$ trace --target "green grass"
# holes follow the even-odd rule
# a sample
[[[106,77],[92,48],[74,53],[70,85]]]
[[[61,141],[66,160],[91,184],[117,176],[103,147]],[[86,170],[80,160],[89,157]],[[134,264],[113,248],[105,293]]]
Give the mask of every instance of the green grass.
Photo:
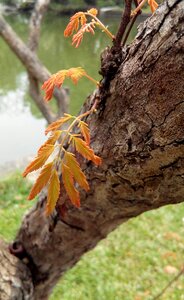
[[[77,265],[73,269],[69,270],[55,288],[50,300],[151,300],[177,273],[170,274],[167,270],[168,266],[172,266],[176,272],[182,267],[184,255],[184,205],[178,205],[165,207],[158,210],[146,213],[141,216],[126,223],[117,230],[112,233],[92,251],[85,255]],[[8,240],[13,238],[20,224],[23,213],[33,204],[25,200],[31,184],[21,178],[20,174],[16,173],[10,177],[0,181],[0,235]],[[180,300],[184,299],[184,275],[170,287],[162,297],[161,300]]]

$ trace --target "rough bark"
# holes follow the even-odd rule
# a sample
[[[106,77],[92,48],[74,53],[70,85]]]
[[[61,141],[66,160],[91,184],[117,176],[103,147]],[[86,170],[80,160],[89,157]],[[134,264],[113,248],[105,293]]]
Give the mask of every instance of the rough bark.
[[[2,241],[0,241],[0,260],[1,264],[0,271],[0,299],[3,300],[17,299],[22,300],[28,299],[33,300],[33,292],[34,290],[30,271],[27,267],[26,264],[19,259],[9,253],[8,249],[8,245],[7,245]]]
[[[184,2],[180,0],[167,0],[156,12],[153,16],[142,25],[136,38],[132,44],[123,51],[121,64],[109,86],[109,89],[101,99],[99,112],[88,118],[92,134],[92,146],[97,154],[103,158],[103,165],[98,169],[88,162],[81,161],[83,169],[87,175],[90,185],[90,193],[81,192],[81,209],[76,209],[68,204],[66,214],[61,218],[57,212],[47,218],[45,214],[45,194],[43,193],[39,202],[25,217],[16,238],[21,250],[21,256],[27,258],[27,266],[31,271],[34,284],[34,299],[47,299],[55,284],[63,273],[73,266],[85,252],[90,250],[102,239],[119,225],[131,218],[135,217],[144,212],[168,204],[174,204],[184,201],[184,129],[183,125],[184,113]],[[96,96],[96,91],[88,100],[82,110],[88,109]],[[64,193],[62,199],[67,197]]]
[[[38,83],[36,86],[35,81],[42,83],[47,80],[50,76],[49,72],[46,68],[40,61],[36,55],[17,35],[1,15],[0,16],[0,35],[8,45],[10,48],[19,59],[25,67],[28,73],[31,77],[31,85],[36,88],[30,90],[31,95],[44,116],[49,123],[58,117],[52,113],[50,108],[47,103],[43,102],[39,93]],[[62,114],[67,111],[68,107],[68,91],[63,89],[55,89],[54,93],[54,97],[56,98],[58,106],[58,116],[64,115]],[[31,48],[36,47],[31,43],[29,42]],[[37,42],[35,39],[33,43]],[[32,33],[31,38],[32,40]]]

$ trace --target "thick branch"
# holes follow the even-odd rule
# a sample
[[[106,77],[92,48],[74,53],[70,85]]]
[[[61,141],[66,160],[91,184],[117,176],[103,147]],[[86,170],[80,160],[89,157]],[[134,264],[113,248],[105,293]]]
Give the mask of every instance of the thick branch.
[[[76,263],[84,253],[92,248],[103,238],[120,224],[148,210],[154,209],[164,205],[178,203],[183,201],[184,187],[184,129],[183,125],[184,115],[184,103],[183,99],[184,89],[184,61],[183,57],[184,49],[184,3],[180,0],[168,0],[143,26],[132,45],[128,49],[117,74],[111,83],[109,93],[104,107],[100,114],[92,116],[88,119],[92,133],[92,146],[103,159],[103,166],[97,169],[83,160],[82,165],[90,183],[90,193],[81,193],[82,203],[80,209],[76,209],[68,204],[67,214],[60,220],[56,211],[49,219],[45,215],[45,198],[44,194],[37,206],[26,216],[17,237],[34,263],[33,277],[35,278],[35,299],[41,299],[48,296],[54,285],[62,274]],[[94,99],[90,99],[83,109],[87,110]],[[62,200],[67,199],[66,195],[62,193]]]
[[[51,217],[46,217],[45,212],[46,196],[44,192],[37,204],[26,216],[17,236],[18,244],[22,246],[24,256],[28,261],[34,282],[34,300],[46,299],[61,275],[74,265],[86,251],[91,249],[110,232],[120,224],[144,212],[164,205],[178,203],[184,201],[184,129],[183,125],[184,115],[184,102],[183,98],[184,90],[184,0],[167,0],[150,19],[145,22],[132,45],[127,49],[118,71],[110,85],[105,104],[99,113],[88,118],[92,134],[91,144],[97,154],[103,157],[103,165],[98,169],[85,161],[80,162],[88,178],[91,188],[89,193],[81,192],[81,209],[76,209],[68,203],[66,215],[61,218],[56,210]],[[88,110],[94,100],[95,93],[83,107],[83,111]],[[62,201],[67,200],[67,196],[62,192]]]

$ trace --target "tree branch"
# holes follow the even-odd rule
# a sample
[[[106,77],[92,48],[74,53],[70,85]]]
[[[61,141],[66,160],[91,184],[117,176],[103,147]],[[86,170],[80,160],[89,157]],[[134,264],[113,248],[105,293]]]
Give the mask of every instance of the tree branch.
[[[125,0],[125,8],[123,12],[122,17],[119,28],[117,32],[116,36],[113,42],[115,47],[117,47],[117,48],[121,46],[121,42],[124,34],[130,21],[131,17],[131,8],[132,0]]]
[[[134,15],[131,21],[130,26],[129,26],[125,36],[123,40],[122,45],[123,46],[125,45],[129,35],[136,20],[139,14],[143,13],[142,12],[140,9],[137,14]],[[138,4],[137,0],[134,0],[135,5],[137,8]]]
[[[48,6],[50,2],[50,0],[37,0],[35,4],[35,7],[33,11],[30,19],[29,28],[30,29],[28,42],[28,46],[31,51],[36,54],[36,50],[37,50],[39,44],[40,32],[41,23]],[[29,87],[29,92],[32,98],[35,102],[37,106],[40,110],[47,121],[48,123],[52,123],[56,118],[56,116],[52,111],[50,107],[44,100],[40,92],[40,89],[38,79],[34,76],[28,71]]]
[[[1,14],[0,16],[0,34],[4,40],[8,45],[10,48],[19,59],[25,67],[28,73],[29,73],[37,80],[41,83],[42,83],[47,80],[50,76],[51,75],[44,65],[43,65],[37,57],[25,44],[17,35],[5,20]],[[65,89],[55,89],[53,95],[54,93],[54,96],[60,104],[60,113],[61,115],[68,110],[68,97],[66,97],[66,91],[63,90]],[[45,107],[45,111],[49,109]]]
[[[96,154],[103,157],[103,165],[97,169],[91,164],[81,159],[81,165],[87,177],[90,187],[90,193],[81,192],[81,209],[76,209],[67,202],[67,196],[63,191],[61,201],[66,203],[66,213],[60,219],[57,210],[48,218],[45,214],[46,193],[42,194],[39,202],[25,218],[16,239],[21,243],[36,267],[32,274],[35,281],[35,299],[44,299],[49,294],[61,275],[78,262],[81,256],[92,248],[111,231],[124,222],[146,211],[160,207],[164,205],[178,203],[183,201],[184,185],[183,175],[184,171],[184,130],[183,126],[184,110],[184,103],[183,99],[184,87],[183,77],[184,73],[183,46],[184,18],[183,1],[175,0],[169,0],[169,6],[166,1],[149,20],[145,22],[133,43],[128,47],[118,71],[110,85],[110,92],[106,100],[102,115],[97,113],[87,119],[92,133],[91,144]],[[94,101],[96,93],[84,104],[83,111],[87,111]]]
[[[50,3],[50,0],[37,0],[35,4],[35,7],[33,11],[30,20],[29,27],[30,33],[29,31],[28,47],[34,52],[36,52],[37,49],[39,44],[40,32],[41,23],[44,16]]]

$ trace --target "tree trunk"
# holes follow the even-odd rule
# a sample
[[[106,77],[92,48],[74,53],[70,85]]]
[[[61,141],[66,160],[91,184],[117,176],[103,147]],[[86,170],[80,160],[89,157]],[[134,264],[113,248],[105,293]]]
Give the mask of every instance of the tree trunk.
[[[90,183],[90,193],[81,192],[81,209],[76,209],[68,203],[66,214],[62,217],[55,211],[51,217],[45,217],[45,193],[42,194],[38,203],[25,217],[16,238],[16,242],[12,247],[12,252],[16,252],[19,257],[24,259],[26,265],[31,272],[34,286],[33,299],[48,299],[50,293],[62,274],[74,265],[86,251],[90,250],[102,239],[119,225],[131,218],[135,217],[144,212],[168,204],[174,204],[184,201],[184,129],[183,125],[184,117],[184,8],[184,2],[180,0],[168,0],[142,25],[136,38],[132,44],[123,51],[122,60],[118,70],[111,81],[105,97],[101,97],[99,112],[87,118],[92,134],[92,146],[96,154],[103,158],[103,165],[97,169],[90,162],[80,161]],[[83,107],[83,111],[88,109],[97,94],[97,90]],[[68,198],[64,193],[61,198]],[[103,86],[100,94],[103,95]]]

